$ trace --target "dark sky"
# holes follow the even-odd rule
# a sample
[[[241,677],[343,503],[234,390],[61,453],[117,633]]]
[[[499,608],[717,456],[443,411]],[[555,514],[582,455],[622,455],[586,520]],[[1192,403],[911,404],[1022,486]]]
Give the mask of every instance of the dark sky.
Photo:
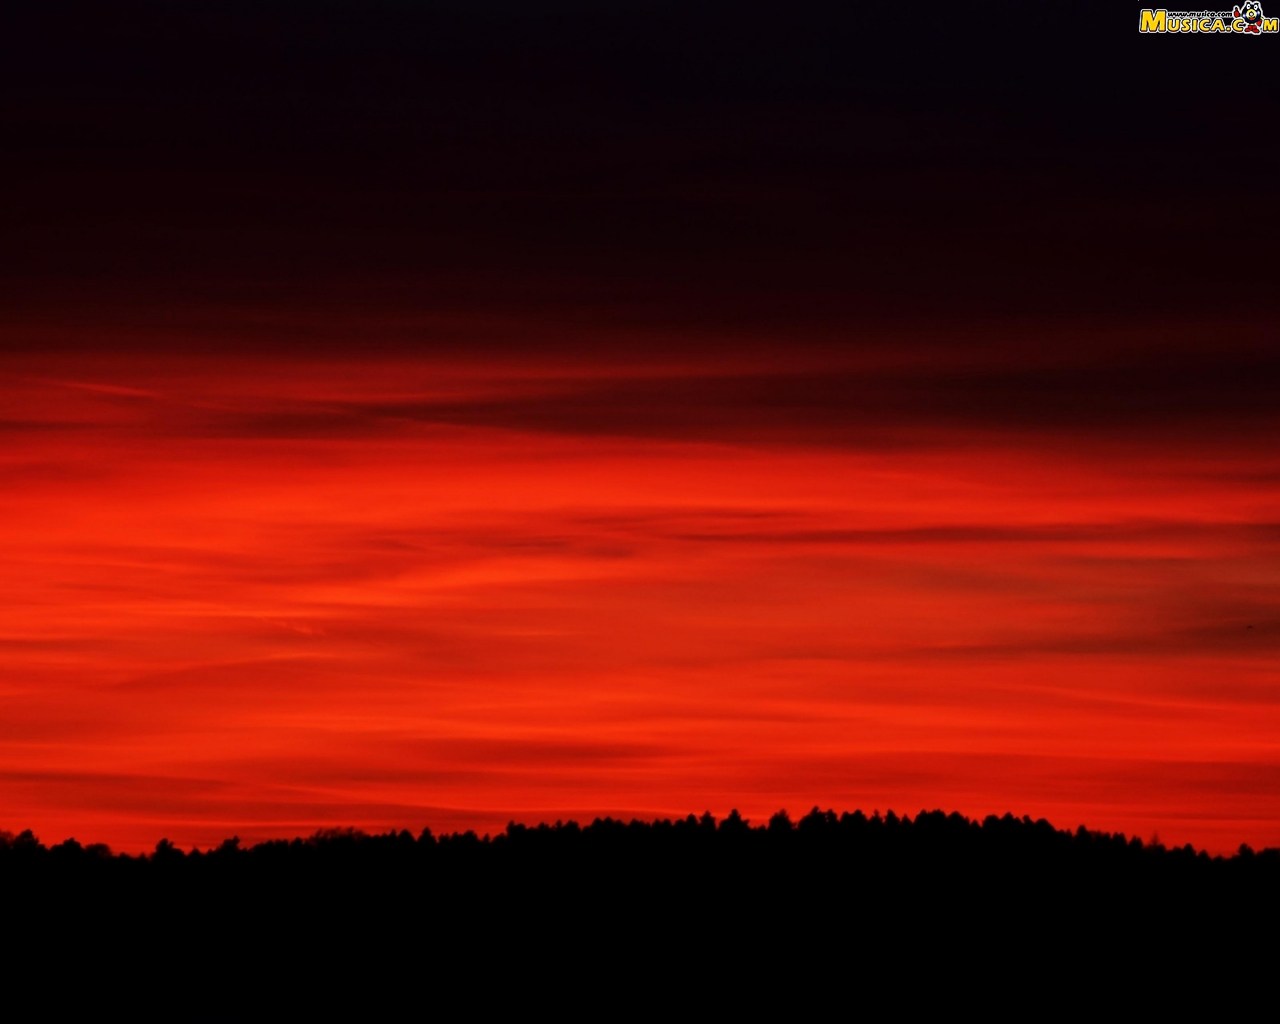
[[[1277,147],[1268,114],[1275,91],[1273,39],[1139,36],[1137,8],[1113,3],[901,5],[614,2],[396,2],[52,3],[11,6],[1,27],[6,180],[3,303],[17,319],[220,320],[247,308],[423,315],[532,314],[562,324],[784,331],[839,338],[875,324],[942,326],[1057,320],[1163,323],[1188,318],[1256,325],[1272,318]]]

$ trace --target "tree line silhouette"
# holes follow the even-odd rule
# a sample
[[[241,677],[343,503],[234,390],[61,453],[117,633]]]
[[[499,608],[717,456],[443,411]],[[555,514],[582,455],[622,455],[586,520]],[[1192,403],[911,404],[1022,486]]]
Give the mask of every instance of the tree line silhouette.
[[[322,830],[309,837],[184,851],[165,839],[146,855],[128,855],[71,840],[45,847],[31,832],[0,834],[0,876],[9,928],[9,964],[38,968],[51,953],[101,992],[136,1001],[139,964],[185,995],[188,1017],[225,1014],[249,1001],[330,1009],[343,998],[367,1007],[392,994],[462,990],[489,1002],[558,985],[655,996],[654,985],[683,985],[738,1008],[817,997],[805,985],[902,983],[917,991],[1012,976],[1047,986],[1131,983],[1143,962],[1185,987],[1209,978],[1243,992],[1250,978],[1270,977],[1277,945],[1271,922],[1280,918],[1280,850],[1243,847],[1229,857],[1081,828],[1073,832],[1012,814],[975,821],[956,813],[840,813],[815,809],[794,821],[783,811],[756,825],[733,812],[719,820],[708,813],[674,820],[511,823],[498,835]]]
[[[813,868],[876,861],[879,868],[901,872],[924,866],[1009,869],[1071,864],[1075,870],[1182,872],[1184,878],[1265,874],[1280,869],[1280,847],[1256,852],[1245,843],[1231,856],[1211,855],[1188,844],[1169,848],[1159,842],[1078,827],[1074,832],[1058,829],[1044,819],[990,815],[980,820],[938,810],[910,814],[824,811],[816,807],[796,821],[783,809],[761,824],[750,824],[736,809],[718,821],[712,813],[648,821],[598,817],[585,826],[573,820],[531,826],[512,821],[496,836],[469,831],[435,835],[430,828],[371,834],[357,828],[325,828],[305,838],[267,840],[247,847],[235,836],[210,849],[185,851],[163,838],[149,854],[117,854],[104,844],[83,845],[73,838],[49,847],[30,832],[0,832],[0,870],[91,872],[114,878],[172,877],[175,872],[208,879],[225,872],[330,869],[406,868],[501,869],[537,862],[541,868],[586,860],[620,862],[639,857],[651,868],[672,857],[692,863],[716,857],[721,868],[760,856],[775,858],[801,857]]]

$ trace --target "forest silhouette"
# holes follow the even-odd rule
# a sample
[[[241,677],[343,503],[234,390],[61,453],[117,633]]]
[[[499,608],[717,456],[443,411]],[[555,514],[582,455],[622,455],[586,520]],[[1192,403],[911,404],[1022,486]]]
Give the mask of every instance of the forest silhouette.
[[[1200,992],[1220,1005],[1273,974],[1276,911],[1280,909],[1280,850],[1242,847],[1230,858],[1081,828],[1073,832],[1009,814],[977,821],[936,810],[909,815],[814,810],[795,821],[784,812],[755,825],[735,813],[646,822],[598,818],[590,823],[516,824],[493,836],[328,829],[303,838],[184,851],[165,839],[146,855],[127,855],[70,840],[47,847],[29,832],[0,834],[0,877],[6,894],[8,963],[15,978],[44,976],[52,962],[70,978],[60,997],[170,1009],[186,1019],[224,1019],[248,1007],[325,1013],[339,1006],[362,1007],[514,1005],[555,992],[561,1000],[606,992],[656,1013],[680,991],[693,1003],[738,1010],[822,1004],[834,987],[904,985],[898,995],[923,1006],[962,990],[1011,982],[1142,1003]]]

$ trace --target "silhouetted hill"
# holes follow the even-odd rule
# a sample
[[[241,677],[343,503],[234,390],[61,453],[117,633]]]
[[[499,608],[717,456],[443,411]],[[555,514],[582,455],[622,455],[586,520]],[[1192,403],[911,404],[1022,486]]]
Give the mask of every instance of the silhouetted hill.
[[[1219,1007],[1273,973],[1280,894],[1280,849],[1215,858],[1187,847],[1168,849],[1116,834],[1059,831],[1043,820],[990,817],[981,822],[937,811],[905,816],[815,810],[794,822],[781,812],[763,825],[705,814],[677,820],[510,825],[498,836],[322,831],[308,838],[185,852],[163,840],[149,856],[127,856],[70,841],[46,848],[29,833],[0,838],[0,881],[6,899],[9,967],[44,973],[53,965],[71,980],[63,999],[92,993],[96,1006],[158,1002],[186,1018],[258,1007],[332,1009],[345,1000],[367,1009],[444,1002],[464,1008],[603,994],[657,1011],[676,989],[728,1010],[775,1004],[797,1009],[837,988],[903,984],[901,997],[925,1005],[977,987],[1008,985],[1153,1001],[1214,991]]]

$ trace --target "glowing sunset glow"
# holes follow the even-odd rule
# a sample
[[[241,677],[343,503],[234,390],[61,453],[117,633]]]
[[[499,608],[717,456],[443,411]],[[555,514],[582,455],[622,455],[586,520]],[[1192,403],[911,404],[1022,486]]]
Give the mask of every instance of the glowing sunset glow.
[[[1280,533],[1272,520],[1280,463],[1267,446],[1207,435],[1186,449],[1160,444],[1161,419],[1074,448],[1054,422],[998,424],[999,402],[958,416],[911,404],[877,410],[875,435],[864,435],[858,395],[883,393],[900,368],[831,366],[851,406],[792,404],[783,418],[739,399],[772,378],[732,359],[683,367],[583,358],[573,374],[505,359],[159,357],[136,354],[99,361],[16,356],[6,363],[3,474],[4,720],[0,789],[10,817],[51,838],[74,834],[141,849],[163,834],[183,844],[294,834],[327,825],[499,829],[507,820],[619,814],[648,817],[735,806],[757,820],[782,806],[954,807],[975,815],[1009,810],[1224,849],[1243,841],[1280,844],[1280,703],[1273,699]]]
[[[738,4],[233,0],[217,4],[50,1],[16,9],[6,24],[3,154],[8,185],[0,289],[0,830],[134,849],[304,835],[322,827],[495,831],[515,821],[740,813],[757,823],[782,808],[1024,815],[1222,851],[1280,845],[1280,356],[1275,295],[1276,204],[1252,184],[1276,178],[1276,147],[1251,101],[1274,90],[1266,41],[1142,36],[1132,11],[1088,0],[1066,18],[1047,5],[941,6],[913,18],[892,7],[822,2],[794,11]]]

